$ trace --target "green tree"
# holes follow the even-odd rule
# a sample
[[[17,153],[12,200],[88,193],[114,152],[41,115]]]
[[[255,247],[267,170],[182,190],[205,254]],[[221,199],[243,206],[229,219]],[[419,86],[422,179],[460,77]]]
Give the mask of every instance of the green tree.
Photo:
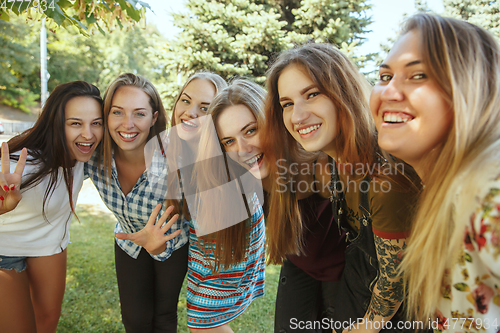
[[[74,1],[66,0],[28,0],[22,1],[0,0],[0,19],[8,21],[13,17],[26,14],[29,20],[34,21],[38,21],[42,17],[48,18],[48,25],[56,24],[64,27],[73,26],[78,28],[79,32],[87,36],[92,29],[97,29],[104,34],[103,26],[110,31],[118,26],[122,29],[124,24],[128,26],[141,21],[144,18],[146,9],[151,7],[145,2],[136,0],[78,0]]]
[[[37,36],[31,33],[31,28],[26,24],[22,18],[15,18],[10,22],[0,21],[0,103],[22,109],[28,111],[27,106],[35,105],[35,100],[40,97],[37,93],[39,87],[36,83],[39,76],[39,48],[36,46],[38,41]]]
[[[258,82],[263,82],[268,65],[273,56],[283,50],[292,47],[294,43],[301,43],[310,39],[322,42],[328,41],[336,44],[349,54],[353,55],[354,48],[363,42],[361,35],[371,21],[365,11],[370,7],[365,0],[346,0],[342,1],[320,0],[211,0],[188,0],[186,4],[189,13],[173,14],[174,24],[183,29],[177,38],[165,47],[164,63],[168,71],[188,75],[200,69],[207,69],[218,73],[227,78],[237,75],[251,76]],[[364,59],[355,59],[361,63]]]
[[[488,30],[498,38],[500,39],[500,1],[482,0],[444,0],[443,2],[445,9],[445,15],[448,16],[456,17],[482,27]]]

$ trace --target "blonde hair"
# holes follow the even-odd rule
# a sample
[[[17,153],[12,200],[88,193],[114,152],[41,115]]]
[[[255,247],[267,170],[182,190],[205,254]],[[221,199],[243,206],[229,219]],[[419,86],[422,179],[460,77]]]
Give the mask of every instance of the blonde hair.
[[[289,172],[292,161],[314,161],[319,154],[305,152],[283,125],[283,111],[279,101],[278,80],[283,70],[294,63],[305,70],[321,92],[327,96],[335,105],[338,119],[338,134],[335,140],[335,149],[342,163],[353,163],[360,162],[366,165],[371,165],[375,162],[378,149],[375,124],[372,118],[368,103],[370,87],[365,78],[359,73],[358,69],[348,57],[332,45],[324,43],[308,43],[283,52],[279,56],[269,69],[267,75],[267,85],[268,93],[266,103],[265,150],[270,160],[282,162],[282,166],[286,167],[287,174],[279,173],[276,163],[270,163],[270,175],[279,175],[287,183],[291,184],[294,176]],[[303,229],[296,192],[290,191],[279,191],[279,182],[273,182],[271,193],[267,223],[268,263],[280,264],[288,254],[302,254],[302,239]]]
[[[119,88],[125,86],[130,86],[135,87],[141,90],[149,96],[149,103],[152,109],[152,113],[158,112],[157,120],[150,130],[146,142],[155,136],[156,136],[161,148],[162,146],[161,140],[159,134],[167,129],[167,116],[160,95],[152,83],[144,77],[130,73],[124,73],[115,79],[108,87],[104,95],[104,104],[103,111],[106,125],[110,112],[114,95]],[[105,173],[108,178],[111,177],[111,171],[112,149],[116,147],[116,144],[110,136],[108,125],[104,127],[103,146],[103,153],[104,157]]]
[[[169,142],[169,151],[176,152],[179,154],[185,149],[189,149],[187,147],[178,136],[175,126],[176,125],[175,118],[175,108],[185,89],[191,82],[197,79],[209,81],[214,86],[216,94],[227,86],[227,82],[219,75],[208,71],[200,71],[190,76],[179,91],[172,109],[171,121],[170,138],[174,138]],[[181,201],[174,199],[166,199],[166,206],[174,206],[174,213],[182,214],[189,219],[190,217],[189,211],[184,197]],[[180,188],[179,179],[181,179],[180,171],[176,173],[168,172],[167,189],[168,193],[180,193]],[[179,156],[166,156],[169,161],[169,165],[178,165],[176,160]],[[187,156],[185,153],[183,156]]]
[[[216,96],[210,105],[207,114],[211,116],[212,121],[205,121],[202,130],[196,165],[193,174],[193,180],[196,184],[197,192],[201,194],[208,189],[220,190],[221,186],[232,180],[237,180],[248,171],[235,162],[228,158],[224,147],[220,142],[216,131],[218,118],[229,106],[244,105],[253,113],[257,121],[257,129],[264,125],[264,108],[265,90],[257,84],[245,79],[236,79]],[[222,268],[227,268],[244,260],[249,241],[250,223],[250,217],[247,220],[211,234],[201,237],[205,244],[214,254],[214,262],[213,271],[218,271]],[[240,199],[244,189],[240,187],[240,191],[231,196],[226,193],[219,193],[211,191],[209,200],[200,199],[197,211],[197,215],[210,216],[217,216],[213,209],[228,212],[231,208],[231,199]],[[223,198],[224,206],[214,207],[213,203],[218,201],[218,194]],[[223,153],[220,157],[214,158],[214,150],[220,148]],[[243,193],[244,203],[248,203],[245,195]],[[247,204],[247,213],[252,214]]]
[[[459,20],[428,14],[417,14],[406,21],[402,34],[415,30],[420,34],[423,59],[430,76],[438,83],[444,97],[452,107],[454,118],[451,129],[438,150],[428,154],[423,158],[425,189],[421,197],[418,211],[413,226],[408,248],[401,266],[408,283],[408,311],[410,315],[423,320],[434,314],[443,296],[441,290],[446,271],[451,269],[458,260],[466,226],[469,222],[475,206],[478,202],[474,199],[482,196],[488,189],[485,184],[497,175],[500,146],[500,52],[498,44],[493,36],[482,28]],[[428,273],[431,266],[433,273]]]

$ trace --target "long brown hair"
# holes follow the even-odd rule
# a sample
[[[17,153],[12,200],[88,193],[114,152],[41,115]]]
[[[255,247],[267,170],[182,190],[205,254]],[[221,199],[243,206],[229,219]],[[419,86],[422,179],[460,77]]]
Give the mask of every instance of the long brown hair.
[[[488,183],[497,176],[499,171],[500,133],[500,46],[494,37],[484,29],[463,21],[429,14],[417,14],[407,19],[402,35],[414,30],[420,34],[420,48],[429,77],[436,80],[443,96],[452,105],[453,121],[451,129],[436,151],[426,155],[422,161],[425,186],[413,226],[408,248],[400,267],[408,281],[408,312],[418,319],[425,320],[433,315],[443,298],[442,291],[443,283],[447,284],[445,272],[450,269],[450,277],[460,254],[466,228],[477,206],[477,200],[484,197],[489,188]],[[432,274],[427,270],[432,266]]]
[[[247,186],[240,186],[239,191],[233,194],[216,192],[229,181],[235,180],[240,181],[240,176],[248,171],[228,157],[225,148],[220,142],[216,131],[218,118],[229,106],[244,105],[253,113],[257,121],[257,128],[261,128],[264,124],[264,108],[265,90],[257,84],[245,79],[238,79],[231,82],[229,86],[218,93],[210,105],[207,114],[211,116],[212,122],[205,121],[202,129],[199,152],[192,180],[196,183],[197,191],[201,195],[208,189],[216,189],[210,192],[210,198],[201,199],[197,208],[197,216],[216,216],[220,214],[214,210],[220,210],[224,213],[230,212],[233,208],[230,202],[241,198],[244,188],[246,193],[253,192],[248,190]],[[215,257],[213,271],[218,271],[222,268],[227,268],[234,264],[243,261],[248,248],[251,219],[247,220],[205,236],[199,237],[209,246]],[[213,202],[219,200],[215,198],[223,198],[224,207],[214,207]],[[251,214],[247,197],[243,193],[243,199],[247,206],[247,212]],[[211,158],[219,147],[223,154],[215,158]],[[261,181],[256,179],[256,185],[260,185],[258,191],[262,189]],[[265,202],[260,202],[261,206]],[[210,245],[215,244],[215,248]]]
[[[312,161],[316,156],[305,151],[285,128],[283,118],[283,110],[279,101],[278,80],[284,69],[291,65],[297,65],[306,72],[321,92],[333,102],[337,113],[337,135],[334,142],[337,163],[368,166],[375,173],[370,175],[377,177],[381,168],[385,162],[381,162],[383,156],[394,166],[394,160],[378,148],[376,127],[369,108],[370,85],[350,59],[333,45],[324,43],[307,43],[281,53],[267,72],[267,85],[268,93],[266,103],[265,149],[270,159],[276,161],[270,168],[271,175],[279,175],[280,182],[273,182],[270,200],[270,209],[267,221],[268,262],[279,265],[287,254],[300,254],[302,250],[302,225],[296,191],[280,191],[280,186],[292,184],[295,176],[291,173],[290,165],[295,161]],[[407,178],[397,180],[404,185],[413,183]],[[411,170],[405,168],[404,172]]]
[[[98,87],[83,81],[74,81],[58,85],[52,92],[46,102],[36,122],[33,127],[12,138],[8,142],[11,159],[18,159],[18,155],[11,155],[25,147],[27,147],[29,156],[28,163],[39,165],[36,171],[28,176],[21,184],[21,189],[33,187],[41,182],[43,178],[49,177],[49,182],[44,194],[42,213],[43,217],[47,221],[45,206],[47,199],[54,192],[59,176],[59,168],[63,167],[62,172],[69,196],[69,201],[72,212],[74,213],[73,196],[73,168],[74,164],[66,141],[65,128],[65,110],[67,102],[75,97],[89,97],[95,99],[102,108],[103,101]],[[95,152],[99,154],[103,147],[100,143]]]

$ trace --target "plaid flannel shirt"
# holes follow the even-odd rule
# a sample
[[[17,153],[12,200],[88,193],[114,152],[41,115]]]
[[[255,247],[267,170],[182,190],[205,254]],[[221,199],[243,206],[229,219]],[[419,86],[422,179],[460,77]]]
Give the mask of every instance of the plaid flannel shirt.
[[[85,176],[91,179],[109,210],[113,212],[118,221],[115,227],[115,233],[120,232],[133,233],[141,230],[146,224],[151,213],[158,203],[164,203],[167,192],[167,184],[166,177],[157,177],[153,180],[149,180],[148,175],[166,175],[167,164],[165,158],[155,158],[150,166],[150,170],[146,170],[139,178],[132,190],[125,196],[121,190],[118,179],[115,162],[113,157],[112,161],[111,176],[111,182],[108,187],[108,180],[105,176],[104,166],[99,167],[97,160],[98,156],[95,153],[92,158],[85,164],[84,168]],[[182,215],[165,234],[169,234],[181,229],[181,234],[166,243],[166,247],[165,251],[158,255],[151,255],[155,260],[163,261],[170,257],[172,252],[180,248],[188,242],[189,232],[189,223]],[[134,258],[138,257],[141,247],[131,241],[116,239],[117,244],[129,255]],[[164,204],[157,218],[161,216],[166,209]]]

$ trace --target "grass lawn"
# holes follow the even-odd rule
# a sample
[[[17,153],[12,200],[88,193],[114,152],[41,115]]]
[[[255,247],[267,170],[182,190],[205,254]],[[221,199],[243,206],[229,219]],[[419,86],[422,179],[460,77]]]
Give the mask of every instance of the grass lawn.
[[[77,333],[75,332],[96,333],[125,332],[121,320],[118,291],[114,266],[114,218],[106,214],[81,207],[76,209],[81,223],[74,219],[71,226],[71,243],[68,248],[67,281],[61,316],[57,332]],[[267,266],[266,271],[266,279],[265,296],[254,301],[244,313],[230,324],[234,332],[255,333],[261,332],[265,333],[272,332],[274,325],[274,308],[279,272],[279,266]],[[190,332],[186,326],[186,280],[180,295],[178,309],[179,316],[178,327],[178,333]]]

